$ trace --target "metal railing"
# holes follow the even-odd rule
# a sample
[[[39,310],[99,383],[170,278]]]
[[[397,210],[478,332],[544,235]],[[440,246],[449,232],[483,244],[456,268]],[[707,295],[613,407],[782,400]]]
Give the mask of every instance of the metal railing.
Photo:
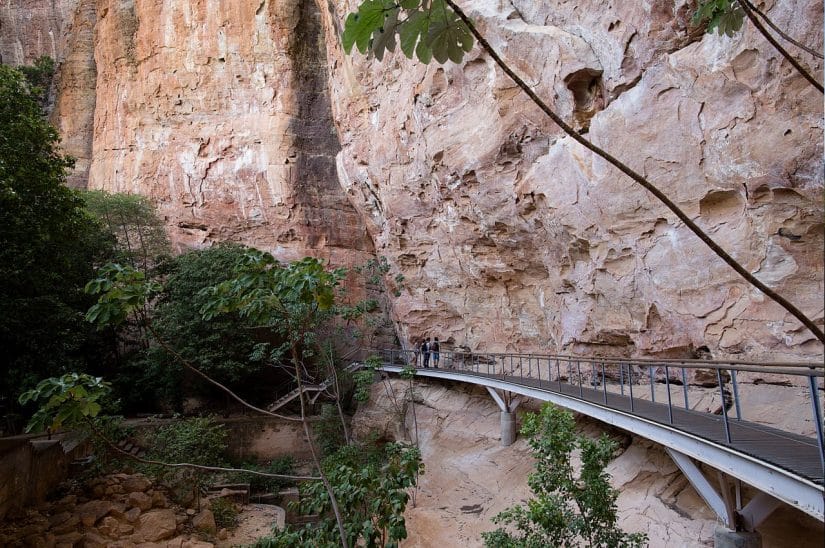
[[[719,408],[714,414],[721,416],[723,440],[729,445],[736,442],[731,425],[744,423],[747,403],[741,392],[738,377],[744,374],[776,375],[791,379],[790,384],[799,388],[794,394],[799,401],[789,412],[801,413],[800,406],[808,407],[813,422],[824,478],[825,474],[825,442],[820,385],[825,374],[824,365],[804,362],[768,363],[753,361],[726,361],[659,359],[630,359],[560,355],[502,353],[484,353],[453,351],[439,352],[437,363],[433,352],[427,358],[415,350],[393,349],[364,349],[364,355],[378,355],[385,364],[422,368],[426,366],[436,369],[493,377],[515,383],[535,386],[615,409],[618,401],[633,414],[641,401],[664,404],[667,411],[665,423],[675,425],[674,412],[678,409],[692,411],[691,396],[705,397],[709,393],[692,394],[688,387],[692,384],[714,391],[718,390]]]

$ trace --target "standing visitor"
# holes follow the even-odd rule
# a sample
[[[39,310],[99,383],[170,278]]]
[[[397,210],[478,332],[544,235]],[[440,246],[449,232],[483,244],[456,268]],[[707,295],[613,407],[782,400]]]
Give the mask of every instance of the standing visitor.
[[[413,345],[413,358],[412,363],[415,368],[419,367],[419,358],[422,341],[420,340],[416,340]]]
[[[423,358],[423,367],[428,369],[429,365],[430,352],[429,354],[430,346],[430,339],[429,336],[426,340],[422,341],[421,347],[421,351]]]
[[[440,357],[440,346],[438,337],[435,337],[433,342],[431,346],[431,350],[433,359],[433,367],[438,369]]]

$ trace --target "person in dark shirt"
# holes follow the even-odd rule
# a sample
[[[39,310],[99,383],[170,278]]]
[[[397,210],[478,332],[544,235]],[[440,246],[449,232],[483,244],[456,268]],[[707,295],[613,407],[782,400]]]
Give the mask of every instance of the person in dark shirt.
[[[433,368],[439,368],[440,352],[440,345],[438,337],[435,337],[429,348],[432,355],[433,363]]]

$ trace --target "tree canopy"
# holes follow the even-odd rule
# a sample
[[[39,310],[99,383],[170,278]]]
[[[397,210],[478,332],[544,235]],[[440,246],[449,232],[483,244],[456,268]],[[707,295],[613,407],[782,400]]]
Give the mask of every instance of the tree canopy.
[[[101,225],[84,211],[84,202],[77,193],[64,185],[67,171],[74,162],[60,151],[57,131],[45,120],[39,103],[41,89],[30,84],[22,72],[0,64],[0,311],[0,350],[7,365],[7,373],[0,381],[0,398],[7,398],[21,388],[30,388],[42,378],[71,370],[82,371],[87,369],[102,340],[83,320],[83,312],[92,301],[83,291],[84,283],[92,277],[95,267],[111,256],[114,241]],[[15,400],[9,398],[0,405],[8,413],[17,411]]]

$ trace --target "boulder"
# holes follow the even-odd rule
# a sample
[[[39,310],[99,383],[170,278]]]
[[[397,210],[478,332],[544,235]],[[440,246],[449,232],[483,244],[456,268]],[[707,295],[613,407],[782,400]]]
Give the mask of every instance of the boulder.
[[[135,475],[131,476],[128,476],[120,482],[126,492],[144,492],[152,486],[151,481],[141,475]]]
[[[141,514],[141,508],[132,508],[123,514],[127,522],[132,523],[137,522]]]
[[[166,508],[169,506],[169,502],[166,496],[163,492],[155,491],[150,494],[153,508]]]
[[[93,526],[96,522],[111,512],[114,507],[114,502],[103,500],[94,500],[78,506],[75,511],[79,517],[84,526],[89,527]]]
[[[214,534],[217,530],[217,528],[214,515],[210,509],[205,509],[192,518],[192,524],[195,529],[208,533]]]
[[[177,525],[175,513],[170,509],[159,509],[150,511],[140,516],[138,528],[134,535],[136,539],[139,539],[143,541],[154,542],[171,538],[175,534]]]
[[[127,498],[127,504],[129,507],[138,508],[143,511],[148,510],[152,508],[152,499],[146,494],[142,492],[131,492]]]

